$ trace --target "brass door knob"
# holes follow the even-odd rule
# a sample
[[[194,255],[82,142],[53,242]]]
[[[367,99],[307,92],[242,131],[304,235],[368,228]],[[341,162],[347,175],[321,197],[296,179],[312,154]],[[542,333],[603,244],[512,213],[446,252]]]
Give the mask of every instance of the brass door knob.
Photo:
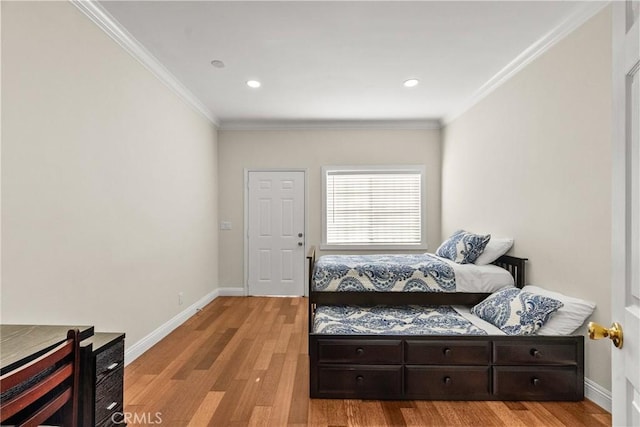
[[[615,347],[622,348],[623,344],[623,333],[622,328],[620,324],[615,321],[610,328],[606,328],[598,324],[593,322],[589,322],[588,327],[589,339],[595,340],[604,338],[609,337],[612,341]]]

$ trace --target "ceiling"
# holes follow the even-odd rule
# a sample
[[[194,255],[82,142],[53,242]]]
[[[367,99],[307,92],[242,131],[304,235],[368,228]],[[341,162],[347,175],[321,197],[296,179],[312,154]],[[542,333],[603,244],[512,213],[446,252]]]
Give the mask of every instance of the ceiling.
[[[595,2],[557,1],[252,1],[101,1],[102,8],[153,56],[201,103],[218,125],[229,128],[271,123],[384,122],[394,121],[419,123],[445,119],[460,112],[541,51],[593,13]],[[418,87],[406,88],[402,83],[409,78],[419,79]],[[247,88],[246,81],[259,80],[263,85],[257,89]],[[212,60],[223,61],[223,69],[212,66]]]

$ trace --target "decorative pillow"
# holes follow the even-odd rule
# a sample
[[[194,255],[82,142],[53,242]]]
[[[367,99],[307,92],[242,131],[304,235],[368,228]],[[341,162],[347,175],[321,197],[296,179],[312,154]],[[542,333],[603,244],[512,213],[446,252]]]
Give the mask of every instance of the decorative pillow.
[[[472,263],[478,258],[485,248],[490,239],[491,235],[478,235],[462,230],[458,230],[448,239],[440,245],[435,254],[441,257],[449,259],[460,264]]]
[[[472,313],[499,328],[508,335],[532,335],[545,324],[553,313],[563,306],[563,302],[540,295],[536,295],[517,288],[509,287],[494,293],[471,309]]]
[[[535,333],[538,335],[569,335],[579,328],[593,312],[596,306],[594,302],[568,296],[560,293],[547,290],[539,287],[528,285],[521,290],[528,292],[552,298],[562,302],[564,305]]]
[[[474,262],[477,265],[486,265],[490,264],[503,255],[507,253],[512,246],[513,246],[514,240],[513,238],[500,238],[492,236],[489,241],[484,250],[480,255]]]

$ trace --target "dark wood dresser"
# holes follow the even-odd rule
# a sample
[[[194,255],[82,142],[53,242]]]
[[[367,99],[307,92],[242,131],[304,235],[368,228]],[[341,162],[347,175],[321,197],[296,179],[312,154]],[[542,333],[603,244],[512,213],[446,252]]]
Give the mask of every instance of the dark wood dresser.
[[[81,364],[83,368],[81,374],[81,394],[80,425],[105,427],[110,426],[124,426],[123,419],[124,340],[125,335],[121,333],[95,333],[93,336],[81,342]]]

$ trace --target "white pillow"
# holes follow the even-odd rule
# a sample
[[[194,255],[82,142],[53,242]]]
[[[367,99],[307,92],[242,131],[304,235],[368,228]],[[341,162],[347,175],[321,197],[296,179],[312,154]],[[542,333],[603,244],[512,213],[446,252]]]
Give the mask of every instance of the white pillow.
[[[514,238],[506,238],[494,237],[492,236],[480,256],[475,260],[474,264],[479,265],[486,265],[490,264],[503,255],[507,253],[512,246],[514,242]]]
[[[527,285],[522,290],[532,293],[553,298],[562,302],[564,306],[557,310],[554,314],[536,333],[538,335],[569,335],[579,328],[593,312],[596,306],[594,302],[589,301],[567,296],[557,292],[551,291],[535,286]]]

